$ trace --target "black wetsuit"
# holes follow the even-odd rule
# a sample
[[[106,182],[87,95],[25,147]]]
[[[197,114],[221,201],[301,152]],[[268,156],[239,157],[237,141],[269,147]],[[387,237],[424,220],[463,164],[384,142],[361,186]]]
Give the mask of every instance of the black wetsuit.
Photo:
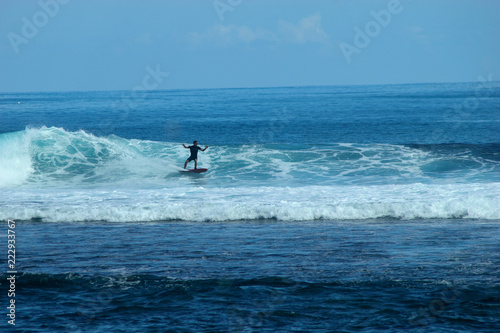
[[[188,147],[190,150],[191,154],[189,158],[188,157],[188,161],[196,160],[197,158],[197,154],[199,149],[200,150],[202,149],[198,146],[196,146],[192,145]]]

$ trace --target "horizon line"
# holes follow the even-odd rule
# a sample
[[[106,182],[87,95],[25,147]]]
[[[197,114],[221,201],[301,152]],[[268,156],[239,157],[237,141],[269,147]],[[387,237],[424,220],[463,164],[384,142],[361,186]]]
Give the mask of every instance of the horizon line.
[[[329,87],[348,87],[371,86],[409,85],[441,84],[460,84],[475,83],[479,81],[454,81],[453,82],[447,81],[430,82],[396,83],[376,83],[354,84],[350,84],[306,85],[274,86],[258,86],[236,87],[219,87],[181,88],[157,89],[146,90],[142,93],[188,90],[220,90],[243,89],[268,89],[291,88]],[[102,92],[130,92],[135,91],[132,89],[105,89],[101,90],[51,90],[29,91],[0,91],[0,94],[27,94],[50,93],[79,93]],[[493,80],[489,82],[500,82],[496,80]]]

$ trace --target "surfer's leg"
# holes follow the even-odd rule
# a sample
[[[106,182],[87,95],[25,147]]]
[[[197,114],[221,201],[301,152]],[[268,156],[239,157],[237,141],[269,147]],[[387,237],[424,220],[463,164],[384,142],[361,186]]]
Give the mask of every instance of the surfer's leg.
[[[194,169],[197,169],[197,159],[194,159],[195,165]]]
[[[189,160],[188,158],[185,162],[184,166],[184,170],[186,168],[187,164],[189,161]]]

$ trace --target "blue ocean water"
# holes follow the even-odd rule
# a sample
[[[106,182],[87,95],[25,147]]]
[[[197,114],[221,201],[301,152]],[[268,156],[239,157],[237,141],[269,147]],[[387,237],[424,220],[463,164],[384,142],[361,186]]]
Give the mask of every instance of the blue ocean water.
[[[0,221],[6,222],[2,234],[7,236],[7,220],[16,220],[17,315],[16,329],[32,332],[80,331],[223,332],[413,332],[499,331],[500,311],[500,82],[485,81],[472,83],[154,91],[140,93],[123,92],[0,93]],[[180,173],[189,151],[181,146],[196,140],[208,150],[199,153],[198,166],[210,169],[202,174]],[[7,290],[6,273],[2,273],[2,288]],[[0,325],[12,329],[5,319]]]

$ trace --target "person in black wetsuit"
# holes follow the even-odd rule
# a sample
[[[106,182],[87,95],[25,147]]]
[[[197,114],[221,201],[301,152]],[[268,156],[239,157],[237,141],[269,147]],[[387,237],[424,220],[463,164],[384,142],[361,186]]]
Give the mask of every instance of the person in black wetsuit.
[[[183,147],[187,149],[190,149],[191,154],[189,158],[186,161],[184,165],[184,170],[186,167],[188,162],[193,161],[194,159],[195,165],[195,169],[197,169],[197,156],[198,150],[204,151],[209,147],[207,146],[203,149],[198,146],[198,142],[194,140],[193,145],[189,146],[187,146],[183,144]]]

